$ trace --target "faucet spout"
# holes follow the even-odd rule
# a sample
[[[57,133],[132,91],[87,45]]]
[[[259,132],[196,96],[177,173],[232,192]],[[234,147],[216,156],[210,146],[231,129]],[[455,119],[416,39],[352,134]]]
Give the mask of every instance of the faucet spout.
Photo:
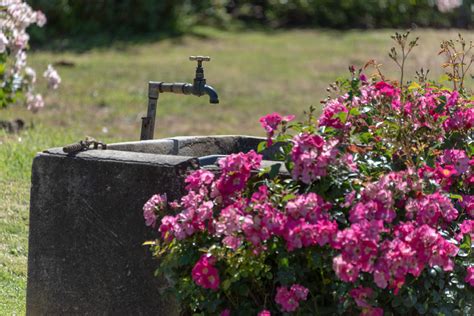
[[[209,100],[211,104],[218,104],[219,102],[218,95],[214,88],[213,87],[206,84],[204,87],[204,92],[209,95],[210,100]]]

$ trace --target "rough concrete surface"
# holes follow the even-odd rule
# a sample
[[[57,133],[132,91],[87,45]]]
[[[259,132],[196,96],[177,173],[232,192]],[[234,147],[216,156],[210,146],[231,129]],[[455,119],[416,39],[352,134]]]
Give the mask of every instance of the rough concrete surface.
[[[143,225],[142,206],[151,195],[157,192],[167,193],[171,199],[179,197],[182,192],[182,183],[185,170],[193,167],[194,160],[189,157],[167,156],[131,153],[124,156],[122,152],[110,151],[89,151],[73,156],[61,155],[57,149],[49,153],[41,153],[34,159],[33,168],[31,198],[27,296],[27,315],[172,315],[176,309],[171,299],[160,297],[159,289],[167,284],[152,276],[156,264],[142,243],[155,237],[151,230]]]
[[[90,150],[67,156],[60,148],[48,150],[37,155],[33,163],[30,216],[27,299],[27,315],[175,315],[177,310],[172,298],[160,296],[160,290],[167,286],[166,282],[152,276],[157,264],[142,243],[156,237],[156,233],[144,225],[142,210],[143,204],[155,193],[166,193],[171,200],[183,195],[185,175],[187,171],[198,167],[196,157],[214,154],[226,154],[255,149],[262,138],[235,136],[208,137],[178,137],[170,139],[111,144],[107,150]]]

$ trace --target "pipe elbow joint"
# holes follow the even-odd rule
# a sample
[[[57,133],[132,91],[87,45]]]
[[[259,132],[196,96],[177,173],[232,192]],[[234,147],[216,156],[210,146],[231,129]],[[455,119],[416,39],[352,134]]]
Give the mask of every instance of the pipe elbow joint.
[[[212,86],[206,85],[204,87],[204,92],[209,96],[209,100],[211,104],[218,104],[219,102],[218,95],[214,88]]]

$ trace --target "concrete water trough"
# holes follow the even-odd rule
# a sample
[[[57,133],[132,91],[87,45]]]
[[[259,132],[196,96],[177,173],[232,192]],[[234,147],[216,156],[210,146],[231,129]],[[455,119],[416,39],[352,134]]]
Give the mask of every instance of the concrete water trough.
[[[202,137],[178,137],[165,139],[111,144],[104,150],[89,150],[67,155],[60,147],[46,150],[36,156],[33,163],[31,197],[27,297],[27,315],[173,315],[178,311],[171,298],[159,296],[161,290],[167,283],[153,276],[156,265],[143,242],[157,236],[143,224],[142,207],[149,197],[158,192],[167,194],[170,200],[178,198],[183,194],[185,174],[190,170],[214,163],[217,157],[212,155],[224,155],[256,149],[262,138],[243,136],[206,136]],[[263,159],[269,159],[270,152]]]

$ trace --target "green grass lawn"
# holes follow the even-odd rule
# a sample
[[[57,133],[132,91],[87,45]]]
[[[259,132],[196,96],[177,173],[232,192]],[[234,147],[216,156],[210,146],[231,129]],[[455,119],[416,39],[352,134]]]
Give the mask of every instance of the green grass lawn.
[[[317,105],[326,95],[325,89],[330,82],[347,73],[347,65],[363,66],[369,59],[376,59],[390,77],[397,78],[396,67],[388,60],[387,53],[391,46],[391,30],[371,31],[304,31],[227,33],[203,28],[198,36],[137,44],[118,43],[108,48],[94,49],[84,53],[64,52],[36,52],[29,57],[39,73],[49,63],[64,61],[73,63],[74,67],[57,67],[63,80],[60,90],[46,95],[47,108],[35,116],[18,107],[0,112],[0,119],[24,118],[30,127],[19,135],[0,134],[0,315],[25,314],[25,300],[28,222],[29,182],[31,163],[35,153],[49,147],[60,146],[89,135],[107,142],[139,139],[141,119],[146,110],[146,89],[148,80],[174,82],[192,82],[196,63],[188,61],[188,55],[210,55],[213,60],[205,65],[206,79],[219,92],[220,104],[212,106],[205,97],[165,94],[160,97],[157,118],[156,136],[215,134],[263,134],[258,122],[260,116],[273,111],[301,115],[311,105]],[[432,69],[430,78],[435,79],[442,75],[439,66],[443,61],[437,54],[440,40],[456,37],[456,31],[421,30],[415,33],[421,37],[420,47],[416,48],[407,66],[409,76],[421,67]],[[472,40],[472,32],[464,36]],[[474,86],[469,78],[468,87]]]

